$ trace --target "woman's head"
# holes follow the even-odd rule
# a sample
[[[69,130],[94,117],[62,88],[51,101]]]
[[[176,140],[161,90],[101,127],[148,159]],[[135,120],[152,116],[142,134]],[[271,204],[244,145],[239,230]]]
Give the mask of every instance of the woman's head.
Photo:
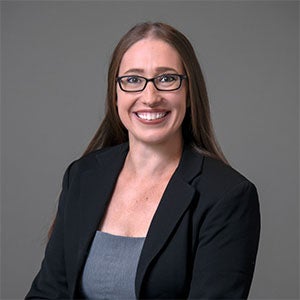
[[[120,120],[116,103],[117,99],[117,84],[116,79],[119,75],[119,69],[123,57],[129,48],[142,39],[150,38],[164,41],[177,51],[181,59],[185,75],[187,75],[187,107],[185,116],[182,125],[182,131],[184,142],[193,146],[205,153],[225,161],[225,159],[214,137],[211,121],[209,106],[206,88],[202,72],[195,53],[192,46],[187,38],[177,30],[169,25],[162,23],[147,23],[138,24],[128,31],[122,38],[117,45],[112,55],[111,61],[108,72],[108,80],[106,102],[106,115],[101,125],[85,153],[87,153],[98,148],[119,144],[128,140],[128,134],[126,129]]]

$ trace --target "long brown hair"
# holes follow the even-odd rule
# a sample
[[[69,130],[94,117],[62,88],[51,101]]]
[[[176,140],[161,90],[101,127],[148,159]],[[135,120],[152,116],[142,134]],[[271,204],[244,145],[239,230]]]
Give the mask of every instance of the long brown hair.
[[[185,144],[191,145],[204,154],[218,159],[226,163],[227,161],[217,142],[215,137],[211,120],[209,104],[206,86],[200,66],[193,48],[188,39],[180,32],[171,26],[164,23],[157,22],[155,23],[148,22],[138,24],[128,31],[121,39],[117,45],[112,55],[109,67],[107,80],[106,111],[105,116],[100,126],[88,146],[83,155],[85,155],[95,150],[123,143],[128,141],[128,134],[127,130],[123,125],[119,117],[116,105],[117,94],[116,93],[116,78],[118,75],[119,67],[124,54],[131,46],[140,40],[149,37],[157,38],[169,44],[176,49],[180,56],[188,79],[188,102],[186,114],[182,126],[182,131]]]
[[[119,117],[116,105],[117,94],[116,93],[116,78],[118,75],[119,67],[124,54],[133,44],[144,38],[151,37],[163,40],[169,44],[177,50],[181,58],[185,72],[188,78],[188,88],[187,111],[182,126],[182,131],[185,144],[189,144],[205,155],[216,158],[228,164],[226,159],[217,142],[215,137],[211,120],[209,104],[206,86],[200,66],[193,48],[188,39],[180,32],[171,26],[164,23],[155,22],[157,23],[146,22],[146,23],[137,24],[124,35],[117,45],[112,55],[109,67],[107,81],[106,109],[105,116],[100,126],[83,154],[83,156],[95,150],[123,143],[128,141],[128,134],[127,130],[123,125]],[[52,232],[55,221],[54,219],[47,236],[50,237]]]

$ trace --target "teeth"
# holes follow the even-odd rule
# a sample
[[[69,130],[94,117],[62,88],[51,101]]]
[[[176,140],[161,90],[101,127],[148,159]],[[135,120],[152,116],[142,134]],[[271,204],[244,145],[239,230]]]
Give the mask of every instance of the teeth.
[[[164,112],[158,112],[152,113],[148,112],[145,112],[141,113],[137,113],[137,116],[142,119],[145,120],[155,120],[163,118],[168,113]]]

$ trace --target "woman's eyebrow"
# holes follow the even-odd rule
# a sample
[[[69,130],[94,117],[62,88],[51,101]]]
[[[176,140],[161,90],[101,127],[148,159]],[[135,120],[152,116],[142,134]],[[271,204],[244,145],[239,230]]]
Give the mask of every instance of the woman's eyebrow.
[[[175,69],[170,67],[159,67],[155,69],[157,73],[158,71],[158,73],[165,72],[170,72],[177,73],[179,72]]]
[[[177,73],[179,72],[175,69],[170,67],[158,67],[155,69],[155,73],[170,72]],[[145,72],[145,70],[143,69],[137,68],[133,68],[128,70],[123,74],[128,74],[132,73],[139,74],[144,74]]]
[[[140,74],[144,74],[144,70],[142,69],[137,68],[133,68],[128,70],[123,74],[137,73]]]

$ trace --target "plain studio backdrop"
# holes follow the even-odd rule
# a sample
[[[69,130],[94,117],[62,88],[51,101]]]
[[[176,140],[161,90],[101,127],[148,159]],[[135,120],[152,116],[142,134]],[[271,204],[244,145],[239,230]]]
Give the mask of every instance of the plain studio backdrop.
[[[2,299],[23,298],[40,266],[46,242],[47,229],[55,213],[63,174],[69,163],[81,155],[96,130],[103,115],[106,86],[106,74],[111,53],[119,38],[133,25],[142,21],[161,21],[169,23],[184,33],[191,41],[196,51],[206,79],[215,129],[220,143],[232,166],[244,174],[257,185],[260,198],[262,229],[256,268],[250,297],[254,299],[297,299],[299,295],[299,211],[298,194],[299,176],[298,161],[299,139],[298,109],[299,61],[299,1],[19,1],[1,1],[1,74],[2,78],[1,101],[1,194],[2,198],[1,235],[1,273]]]

